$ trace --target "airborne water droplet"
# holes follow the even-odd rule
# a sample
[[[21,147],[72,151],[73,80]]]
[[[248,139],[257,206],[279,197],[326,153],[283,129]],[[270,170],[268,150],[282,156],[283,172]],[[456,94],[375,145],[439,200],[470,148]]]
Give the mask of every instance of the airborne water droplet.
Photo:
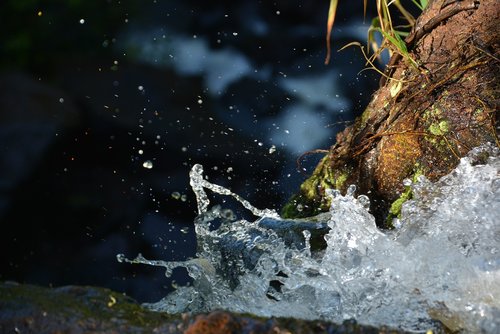
[[[144,161],[142,166],[147,169],[152,169],[153,167],[153,162],[149,160],[145,160],[147,161]]]

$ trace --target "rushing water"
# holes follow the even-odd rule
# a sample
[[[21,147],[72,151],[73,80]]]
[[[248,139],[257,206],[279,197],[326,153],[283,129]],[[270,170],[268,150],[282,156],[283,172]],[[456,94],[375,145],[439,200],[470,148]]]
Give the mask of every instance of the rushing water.
[[[413,189],[413,199],[405,203],[395,231],[381,231],[376,227],[374,218],[368,211],[369,201],[366,196],[355,196],[355,187],[351,186],[344,196],[334,189],[330,193],[332,203],[330,212],[308,220],[283,220],[272,210],[260,210],[227,189],[204,180],[202,165],[195,165],[190,174],[192,187],[197,197],[199,214],[195,222],[198,246],[197,257],[183,262],[150,261],[140,256],[130,261],[120,254],[117,260],[165,267],[167,276],[177,267],[185,267],[193,280],[192,285],[180,287],[157,303],[149,305],[153,309],[172,313],[205,311],[221,309],[267,316],[281,316],[338,321],[353,318],[364,324],[385,325],[412,330],[428,330],[439,320],[452,329],[466,328],[471,331],[498,332],[500,328],[500,159],[498,150],[492,146],[473,149],[450,174],[433,184],[422,176],[416,183],[404,182]],[[259,218],[255,221],[232,220],[230,211],[218,206],[211,207],[205,189],[234,197]]]

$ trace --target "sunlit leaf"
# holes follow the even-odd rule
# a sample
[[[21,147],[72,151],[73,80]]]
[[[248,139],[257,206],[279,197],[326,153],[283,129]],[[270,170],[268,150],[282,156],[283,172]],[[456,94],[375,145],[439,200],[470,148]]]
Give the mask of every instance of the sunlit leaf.
[[[330,60],[331,54],[331,44],[330,46],[331,34],[335,18],[338,1],[339,0],[331,0],[330,3],[328,18],[327,25],[327,33],[326,38],[327,50],[327,54],[325,60],[325,64],[328,64]]]
[[[405,59],[413,66],[417,69],[418,65],[413,58],[409,55],[405,41],[402,39],[400,35],[396,33],[393,35],[381,30],[381,32],[388,41],[395,47],[396,51],[400,53],[403,57]]]

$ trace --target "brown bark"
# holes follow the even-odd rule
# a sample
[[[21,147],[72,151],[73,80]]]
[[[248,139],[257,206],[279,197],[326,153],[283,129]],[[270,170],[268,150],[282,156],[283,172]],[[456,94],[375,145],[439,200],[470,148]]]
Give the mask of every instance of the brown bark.
[[[394,55],[385,71],[391,78],[382,80],[380,89],[373,94],[372,99],[362,116],[357,119],[354,124],[337,135],[337,141],[318,165],[312,176],[302,184],[300,191],[284,208],[284,215],[288,217],[310,215],[329,208],[324,195],[325,188],[339,188],[344,191],[351,183],[357,185],[359,193],[370,195],[373,210],[380,226],[387,227],[386,218],[391,204],[400,197],[404,189],[402,181],[422,173],[431,180],[435,180],[451,171],[471,148],[490,142],[499,145],[497,133],[499,99],[498,95],[500,66],[500,32],[500,7],[497,0],[465,1],[436,0],[431,2],[419,18],[412,32],[406,41],[410,56],[419,64],[418,68],[412,67],[410,63],[399,55]]]

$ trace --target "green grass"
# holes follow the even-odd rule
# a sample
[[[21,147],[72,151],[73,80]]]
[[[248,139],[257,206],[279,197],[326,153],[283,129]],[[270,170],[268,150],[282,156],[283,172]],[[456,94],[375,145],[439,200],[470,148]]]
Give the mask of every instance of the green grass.
[[[372,66],[374,61],[384,50],[388,50],[390,54],[395,52],[400,54],[410,65],[416,68],[418,65],[414,59],[410,56],[403,38],[408,35],[408,31],[412,28],[415,23],[415,18],[405,9],[400,0],[375,0],[378,16],[371,21],[371,25],[368,30],[367,42],[368,44],[368,52],[373,49],[373,55],[369,57],[365,55],[369,64]],[[338,0],[330,0],[330,4],[328,14],[326,39],[327,53],[325,60],[325,64],[329,64],[331,57],[331,37],[337,11]],[[396,12],[404,17],[408,24],[407,26],[397,28],[393,26],[393,21],[390,13]],[[423,11],[428,4],[428,0],[410,0],[413,4]],[[363,0],[364,6],[364,14],[366,17],[366,11],[368,0]],[[382,40],[379,45],[377,41],[377,34],[381,34]],[[348,45],[356,45],[354,42]],[[410,1],[405,1],[407,5]],[[405,28],[408,30],[400,30]]]

